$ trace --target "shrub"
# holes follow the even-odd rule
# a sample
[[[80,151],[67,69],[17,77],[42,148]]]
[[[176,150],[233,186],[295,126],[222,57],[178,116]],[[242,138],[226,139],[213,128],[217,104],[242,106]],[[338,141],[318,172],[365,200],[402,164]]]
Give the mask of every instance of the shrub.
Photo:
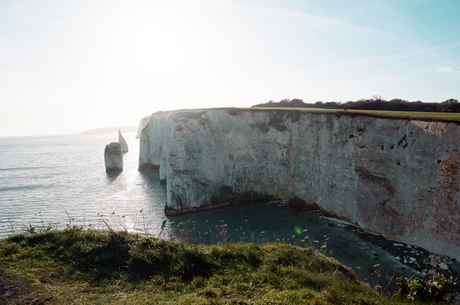
[[[399,290],[397,294],[395,294],[395,298],[402,297],[411,301],[421,301],[450,302],[451,300],[452,286],[457,284],[450,280],[451,279],[446,279],[444,275],[440,274],[436,274],[432,279],[427,281],[422,279],[418,277],[414,279],[402,278],[397,278],[397,285],[399,286]]]

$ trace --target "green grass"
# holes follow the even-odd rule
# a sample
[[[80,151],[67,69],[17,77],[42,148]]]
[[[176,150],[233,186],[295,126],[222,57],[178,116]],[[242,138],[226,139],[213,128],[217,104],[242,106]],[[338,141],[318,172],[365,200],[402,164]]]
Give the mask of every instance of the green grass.
[[[345,113],[345,115],[359,114],[376,117],[388,118],[392,118],[399,119],[397,118],[410,119],[417,119],[433,121],[438,121],[455,122],[460,121],[460,113],[440,112],[425,112],[403,111],[368,110],[360,110],[348,109],[346,112],[342,109],[311,108],[280,107],[256,107],[246,108],[240,107],[242,108],[211,108],[189,109],[182,109],[183,112],[199,112],[207,110],[233,110],[250,111],[259,110],[263,111],[278,110],[295,110],[307,112],[332,113]]]
[[[424,118],[433,120],[446,121],[460,121],[460,113],[436,112],[421,112],[399,111],[368,110],[356,110],[350,109],[346,111],[349,113],[357,113],[368,114],[378,116],[388,117],[403,118]],[[299,110],[309,112],[345,112],[344,110],[338,109],[332,109],[310,108],[281,108],[259,107],[252,108],[241,108],[247,110],[253,109],[258,110]]]
[[[366,284],[357,281],[354,272],[349,268],[311,248],[303,248],[281,243],[259,244],[193,245],[110,231],[95,231],[71,228],[61,231],[47,231],[37,234],[20,233],[0,240],[0,304],[21,304],[25,303],[44,304],[405,304],[405,301],[395,300],[380,294]]]

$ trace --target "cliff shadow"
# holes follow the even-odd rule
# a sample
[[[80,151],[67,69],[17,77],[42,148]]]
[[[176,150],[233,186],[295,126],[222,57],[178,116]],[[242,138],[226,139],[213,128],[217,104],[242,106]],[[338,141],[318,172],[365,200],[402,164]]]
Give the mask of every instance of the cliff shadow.
[[[162,207],[166,206],[166,185],[160,183],[159,170],[147,170],[145,171],[138,171],[138,177],[140,178],[139,183],[143,185],[143,188],[148,195],[153,201],[161,203]]]
[[[106,177],[107,185],[109,185],[115,181],[122,172],[106,172]]]

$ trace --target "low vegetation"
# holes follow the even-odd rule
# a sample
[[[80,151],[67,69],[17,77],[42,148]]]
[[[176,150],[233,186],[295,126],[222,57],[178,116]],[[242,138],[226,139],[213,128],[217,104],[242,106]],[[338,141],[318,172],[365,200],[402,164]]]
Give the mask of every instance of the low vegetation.
[[[423,279],[418,277],[414,279],[408,279],[398,278],[397,281],[400,288],[398,293],[396,297],[404,298],[410,300],[430,300],[438,302],[448,302],[450,301],[448,297],[446,297],[451,295],[453,291],[452,287],[454,284],[453,280],[447,279],[443,274],[435,274],[433,278],[427,281]]]
[[[368,285],[358,281],[351,269],[311,248],[303,248],[281,243],[258,244],[250,243],[223,243],[215,245],[194,245],[179,241],[170,241],[121,232],[88,230],[70,226],[63,231],[47,230],[40,233],[19,233],[0,240],[0,304],[239,304],[406,304],[407,298],[392,299],[384,293],[378,293]]]
[[[422,112],[400,111],[369,110],[358,110],[348,109],[346,112],[342,109],[333,109],[311,108],[296,108],[290,107],[286,108],[282,107],[272,107],[268,108],[262,107],[253,107],[249,109],[262,110],[298,110],[308,112],[340,113],[344,115],[363,115],[375,117],[388,118],[393,118],[414,119],[418,119],[432,121],[437,121],[456,122],[460,121],[460,113],[442,112]]]
[[[305,103],[300,99],[285,99],[278,102],[271,101],[252,106],[251,109],[257,109],[262,110],[271,109],[298,110],[310,112],[312,111],[329,112],[342,112],[346,109],[348,115],[358,114],[377,117],[398,118],[420,119],[425,120],[444,121],[453,122],[460,121],[460,103],[455,99],[451,99],[438,103],[425,103],[420,101],[412,102],[400,99],[387,100],[380,96],[375,96],[370,99],[362,99],[354,102],[350,101],[344,103],[338,102],[325,102],[319,101],[315,103]]]
[[[408,100],[396,99],[387,100],[381,96],[376,95],[369,99],[361,99],[357,101],[337,102],[334,101],[328,102],[319,101],[314,103],[305,103],[300,99],[284,99],[279,102],[270,101],[266,103],[258,104],[252,107],[277,108],[275,107],[290,108],[310,108],[333,109],[345,109],[343,108],[358,110],[371,110],[394,111],[428,112],[460,112],[460,103],[455,99],[450,99],[437,103],[428,103],[420,101],[409,102]]]

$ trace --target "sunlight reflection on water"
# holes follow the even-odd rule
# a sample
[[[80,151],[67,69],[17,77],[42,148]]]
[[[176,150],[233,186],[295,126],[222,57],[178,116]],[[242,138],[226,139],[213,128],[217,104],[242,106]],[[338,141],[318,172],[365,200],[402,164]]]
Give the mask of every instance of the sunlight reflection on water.
[[[99,215],[109,215],[114,212],[133,218],[136,212],[142,210],[149,216],[153,231],[159,229],[159,225],[154,225],[164,218],[165,188],[158,183],[152,183],[152,181],[160,182],[154,172],[141,173],[137,171],[139,151],[139,140],[134,138],[136,133],[126,133],[124,136],[131,150],[124,157],[124,169],[122,173],[106,173],[103,154],[105,145],[117,140],[117,134],[79,135],[7,138],[0,138],[0,151],[2,155],[0,162],[0,237],[22,229],[24,225],[32,225],[38,227],[51,223],[63,229],[69,222],[68,214],[74,223],[79,221],[86,224],[100,220]]]

